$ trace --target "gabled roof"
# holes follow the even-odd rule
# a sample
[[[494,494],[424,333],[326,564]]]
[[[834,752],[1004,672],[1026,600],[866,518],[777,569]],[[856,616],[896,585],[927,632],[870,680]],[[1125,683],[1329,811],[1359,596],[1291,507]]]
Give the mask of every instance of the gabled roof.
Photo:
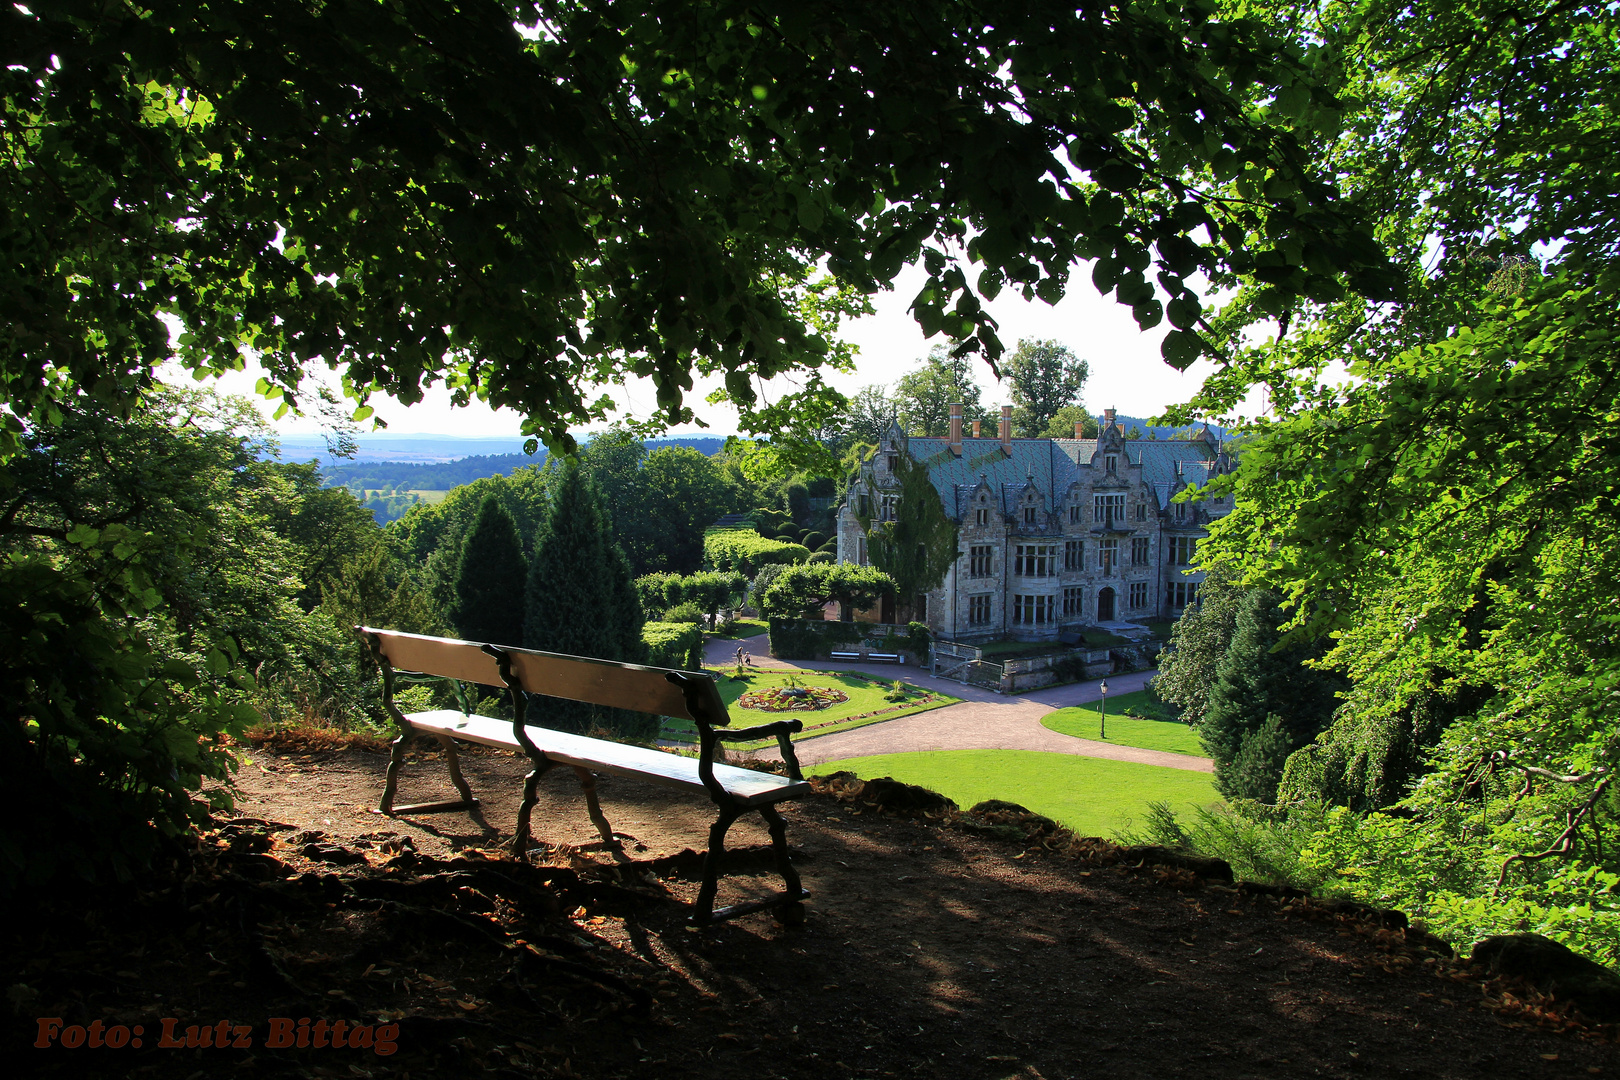
[[[969,498],[982,481],[989,486],[1003,513],[1011,513],[1021,492],[1031,483],[1041,495],[1043,508],[1053,511],[1075,481],[1097,480],[1103,474],[1100,464],[1094,472],[1090,461],[1102,446],[1097,439],[1012,439],[1010,455],[997,438],[963,438],[961,456],[952,453],[948,438],[915,436],[903,444],[915,462],[924,463],[948,513],[962,520]],[[1169,495],[1187,483],[1202,485],[1212,473],[1217,452],[1207,441],[1151,440],[1120,440],[1115,448],[1123,459],[1120,472],[1128,465],[1141,465],[1143,478],[1161,508],[1167,507]]]

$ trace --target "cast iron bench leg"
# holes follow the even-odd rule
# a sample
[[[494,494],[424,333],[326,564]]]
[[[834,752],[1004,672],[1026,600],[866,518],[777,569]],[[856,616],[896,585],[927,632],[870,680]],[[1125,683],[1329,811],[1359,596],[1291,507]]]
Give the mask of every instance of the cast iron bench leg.
[[[602,839],[601,846],[613,852],[619,862],[626,862],[628,858],[601,809],[597,793],[595,774],[589,769],[582,766],[574,766],[574,771],[579,780],[587,802],[588,814]]]
[[[538,783],[543,775],[556,764],[541,756],[533,759],[535,767],[526,775],[523,798],[519,808],[512,847],[513,857],[524,860],[530,840],[530,819],[533,807],[537,800]]]
[[[784,896],[798,898],[806,896],[800,877],[791,862],[788,846],[785,837],[785,821],[775,806],[768,804],[758,808],[767,825],[779,874],[783,878],[786,888]],[[794,925],[804,922],[804,911],[801,900],[793,899],[778,907],[775,912],[777,919],[785,924]]]
[[[413,739],[415,731],[407,724],[399,738],[394,741],[385,782],[385,786],[378,812],[390,816],[423,814],[475,809],[481,803],[474,797],[460,770],[458,754],[452,738],[434,732],[434,736],[445,749],[450,777],[461,798],[456,800],[416,804],[397,807],[393,805],[399,774],[409,742]]]
[[[716,822],[711,826],[709,847],[705,857],[702,886],[694,906],[694,922],[707,923],[712,921],[720,868],[724,855],[725,836],[731,825],[740,815],[740,809],[729,805],[721,805]]]
[[[405,723],[402,728],[401,734],[393,741],[390,759],[386,774],[385,785],[378,812],[391,816],[393,812],[393,801],[395,796],[399,772],[402,766],[407,748],[414,735],[414,729]]]
[[[479,802],[473,795],[460,769],[459,758],[454,739],[445,735],[438,735],[437,739],[446,751],[448,770],[453,784],[469,808],[478,806]]]

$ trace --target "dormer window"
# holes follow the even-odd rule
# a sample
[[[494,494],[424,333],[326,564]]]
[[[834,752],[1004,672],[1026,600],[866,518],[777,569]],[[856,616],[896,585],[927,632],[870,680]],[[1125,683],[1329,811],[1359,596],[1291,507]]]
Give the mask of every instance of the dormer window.
[[[1116,472],[1118,459],[1116,455],[1105,455],[1105,471],[1111,474]]]
[[[980,526],[985,526],[989,525],[990,515],[988,508],[979,508],[976,512],[976,524]]]
[[[890,455],[887,460],[888,462],[888,470],[891,474],[899,471],[899,459],[898,455]]]
[[[1036,525],[1036,508],[1033,506],[1027,506],[1024,510],[1024,523],[1027,525]]]

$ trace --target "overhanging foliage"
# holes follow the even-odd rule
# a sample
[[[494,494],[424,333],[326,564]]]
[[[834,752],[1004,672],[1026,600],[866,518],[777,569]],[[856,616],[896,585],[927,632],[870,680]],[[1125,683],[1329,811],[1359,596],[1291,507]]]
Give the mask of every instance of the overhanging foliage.
[[[819,369],[852,363],[827,327],[920,259],[929,277],[911,307],[925,334],[945,333],[994,360],[1003,348],[981,303],[1008,287],[1052,303],[1066,291],[1076,259],[1095,259],[1091,278],[1148,328],[1170,318],[1165,358],[1184,366],[1202,351],[1193,274],[1219,285],[1261,280],[1276,303],[1390,289],[1379,247],[1308,157],[1308,140],[1337,130],[1344,107],[1306,49],[1258,19],[1218,15],[1209,0],[1163,5],[982,4],[935,0],[890,7],[839,0],[808,8],[665,0],[621,4],[335,0],[152,0],[134,7],[45,0],[0,11],[0,202],[8,213],[0,292],[7,310],[30,313],[0,344],[0,398],[14,449],[19,417],[51,418],[55,403],[80,390],[123,405],[174,352],[186,368],[210,374],[259,358],[290,404],[308,366],[337,365],[356,399],[380,392],[414,403],[432,381],[520,413],[526,433],[571,452],[570,427],[602,418],[610,404],[588,388],[635,375],[655,382],[660,423],[688,422],[693,375],[717,375],[746,432],[778,434],[838,411]],[[804,388],[763,401],[755,381],[797,370]],[[165,314],[185,331],[171,348]]]

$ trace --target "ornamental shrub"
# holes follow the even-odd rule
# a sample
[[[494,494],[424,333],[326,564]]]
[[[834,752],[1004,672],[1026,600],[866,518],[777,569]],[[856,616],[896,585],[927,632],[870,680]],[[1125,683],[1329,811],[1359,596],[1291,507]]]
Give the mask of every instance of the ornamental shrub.
[[[634,583],[643,612],[657,612],[681,602],[680,585],[682,578],[678,575],[665,572],[656,572],[636,578]]]
[[[642,629],[642,637],[647,653],[647,663],[653,666],[694,671],[702,670],[703,633],[690,622],[659,622],[647,622]]]
[[[751,529],[741,528],[709,529],[704,536],[704,564],[707,569],[722,572],[739,572],[750,577],[756,576],[760,568],[767,565],[801,563],[808,559],[810,551],[801,545],[765,537]]]
[[[697,604],[690,602],[685,602],[664,610],[660,618],[663,623],[702,624],[706,618],[706,614]]]

